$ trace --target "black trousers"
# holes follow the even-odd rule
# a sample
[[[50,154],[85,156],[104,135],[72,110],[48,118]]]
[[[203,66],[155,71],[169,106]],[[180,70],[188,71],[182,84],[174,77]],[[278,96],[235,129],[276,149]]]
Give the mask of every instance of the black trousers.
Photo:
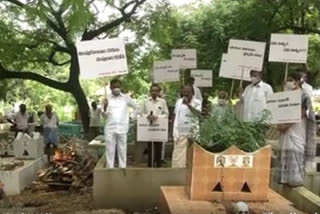
[[[153,142],[153,152],[152,149],[152,142],[148,142],[148,167],[151,167],[153,162],[153,167],[161,167],[161,158],[162,146],[162,142]],[[152,159],[152,151],[153,153],[153,161]]]

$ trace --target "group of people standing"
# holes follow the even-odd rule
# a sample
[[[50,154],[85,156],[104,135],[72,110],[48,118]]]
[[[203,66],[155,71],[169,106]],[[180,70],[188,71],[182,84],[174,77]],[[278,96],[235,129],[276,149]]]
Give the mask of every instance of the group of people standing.
[[[279,182],[294,186],[302,185],[303,183],[305,170],[313,167],[313,159],[315,155],[315,138],[316,130],[315,115],[313,111],[311,98],[312,94],[312,87],[306,83],[306,74],[295,72],[290,73],[284,86],[284,90],[301,90],[302,94],[302,104],[301,108],[302,116],[300,123],[282,124],[278,126],[280,133]],[[115,152],[117,149],[118,163],[119,168],[127,168],[127,136],[129,129],[129,107],[137,111],[137,106],[130,96],[122,93],[122,82],[118,79],[113,79],[110,83],[111,93],[109,97],[103,100],[102,107],[98,108],[97,102],[92,102],[90,112],[90,134],[92,139],[99,134],[100,126],[100,116],[104,117],[105,121],[104,132],[106,151],[106,164],[107,168],[114,168],[115,156]],[[177,168],[181,168],[186,167],[187,146],[189,137],[194,133],[195,129],[199,124],[199,117],[212,114],[219,115],[222,119],[228,102],[228,95],[225,91],[218,92],[218,100],[213,109],[208,97],[208,93],[201,94],[201,90],[194,85],[194,78],[190,77],[186,85],[181,88],[181,96],[176,102],[173,117],[173,133],[174,147],[172,155],[172,167]],[[252,70],[250,73],[251,82],[240,95],[241,113],[241,119],[248,123],[260,119],[263,112],[266,108],[267,97],[273,94],[273,88],[263,81],[261,72]],[[161,98],[161,87],[157,84],[152,84],[150,88],[150,96],[144,101],[140,115],[146,117],[151,124],[159,118],[168,118],[169,114],[168,107],[165,99]],[[43,129],[44,142],[48,148],[51,144],[56,148],[58,141],[58,129],[59,120],[58,115],[52,111],[52,105],[45,105],[45,111],[40,117],[40,124]],[[15,124],[17,132],[28,132],[28,124],[29,116],[26,110],[26,105],[20,104],[20,110],[14,116],[13,120],[8,119],[11,123]],[[148,166],[152,166],[161,167],[161,162],[164,142],[154,142],[154,148],[148,143]]]
[[[44,141],[46,148],[47,151],[50,146],[57,147],[59,141],[58,132],[59,118],[56,112],[54,112],[51,104],[47,104],[45,107],[45,112],[43,113],[40,112],[38,115],[40,118],[40,125],[43,133]],[[32,130],[30,130],[30,125],[29,127],[30,122],[34,121],[33,115],[29,115],[28,111],[27,113],[27,108],[25,104],[20,104],[19,109],[20,110],[11,117],[7,117],[7,121],[11,123],[15,128],[16,133],[15,135],[16,137],[18,132],[24,132],[22,133],[32,134]]]
[[[302,104],[301,108],[302,114],[301,123],[282,124],[277,127],[281,133],[280,140],[280,149],[279,182],[294,186],[302,185],[303,183],[305,170],[312,167],[313,161],[315,154],[315,135],[316,131],[315,120],[311,102],[312,87],[306,83],[306,74],[295,72],[289,74],[288,78],[284,86],[284,90],[301,90],[302,94]],[[175,105],[173,121],[173,131],[174,147],[172,155],[172,167],[182,168],[186,166],[186,156],[188,139],[194,132],[194,128],[197,127],[197,118],[204,114],[215,114],[222,115],[228,102],[228,93],[221,91],[218,95],[218,101],[214,108],[210,108],[210,102],[206,93],[203,93],[203,98],[200,89],[194,86],[194,79],[190,78],[188,82],[181,90],[181,98],[178,99]],[[107,168],[114,168],[115,151],[117,147],[120,168],[126,168],[127,136],[129,128],[129,107],[138,108],[131,98],[121,92],[121,80],[115,79],[110,82],[110,88],[112,92],[108,99],[104,100],[103,107],[100,112],[106,119],[105,130],[104,128],[107,157]],[[246,122],[251,122],[260,119],[266,107],[267,97],[273,94],[273,90],[271,86],[263,81],[261,72],[252,70],[250,73],[251,82],[241,94],[240,99],[242,106],[242,119]],[[145,100],[142,110],[142,115],[146,116],[151,123],[161,117],[169,117],[168,107],[165,100],[160,97],[161,87],[156,84],[152,84],[150,88],[150,97]],[[154,164],[159,168],[161,165],[161,152],[162,142],[155,142],[155,152],[153,156],[156,158],[152,161],[150,154],[148,160],[148,165]],[[152,150],[149,143],[149,153]]]

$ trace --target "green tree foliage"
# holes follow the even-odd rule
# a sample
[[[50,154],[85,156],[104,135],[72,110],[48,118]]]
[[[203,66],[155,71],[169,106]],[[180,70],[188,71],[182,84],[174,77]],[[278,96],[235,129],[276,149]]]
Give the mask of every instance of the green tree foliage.
[[[0,3],[0,79],[24,79],[36,81],[50,87],[72,94],[79,108],[85,131],[88,130],[89,121],[88,114],[89,108],[87,100],[79,79],[79,65],[76,46],[76,41],[97,39],[116,36],[120,31],[123,24],[132,22],[133,19],[138,18],[134,15],[138,9],[146,0],[119,1],[111,0],[59,0],[55,1],[47,0],[28,0],[24,1],[16,0],[2,0]]]
[[[293,64],[289,65],[289,70],[293,70],[300,66],[304,67],[311,72],[311,84],[316,87],[320,87],[319,56],[320,52],[319,47],[319,37],[320,33],[319,16],[319,1],[315,0],[301,1],[303,0],[280,0],[276,1],[268,0],[264,1],[256,0],[239,1],[229,0],[221,0],[201,5],[197,8],[191,7],[187,7],[172,9],[167,13],[171,15],[161,19],[155,18],[152,23],[160,22],[158,30],[153,29],[149,32],[158,32],[150,36],[160,50],[157,56],[164,57],[168,57],[172,48],[197,48],[198,57],[198,68],[203,69],[213,69],[213,90],[229,90],[232,81],[224,79],[218,77],[222,53],[226,53],[229,39],[233,38],[238,39],[262,41],[268,42],[265,55],[264,69],[265,79],[275,88],[279,87],[282,83],[284,78],[285,64],[268,62],[268,50],[271,33],[286,33],[309,34],[309,55],[307,65]],[[170,23],[170,25],[161,24],[162,22],[166,23]]]

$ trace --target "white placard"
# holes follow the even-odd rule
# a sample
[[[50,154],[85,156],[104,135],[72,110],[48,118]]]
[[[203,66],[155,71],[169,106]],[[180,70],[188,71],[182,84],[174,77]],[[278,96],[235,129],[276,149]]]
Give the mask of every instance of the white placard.
[[[78,55],[81,75],[84,78],[91,79],[100,77],[127,74],[128,70],[125,48],[123,39],[114,38],[112,39],[100,40],[82,41],[77,44]]]
[[[217,168],[223,168],[221,167],[228,168],[252,168],[253,166],[253,155],[224,155],[220,154],[222,155],[214,155],[214,167]]]
[[[176,62],[180,69],[192,69],[197,68],[197,62],[196,49],[173,49],[171,53],[172,57],[172,60]]]
[[[164,61],[155,61],[153,67],[153,79],[155,83],[164,82],[172,82],[179,81],[179,68],[177,64],[172,60],[166,60]]]
[[[137,120],[137,141],[142,142],[163,142],[168,141],[168,118],[159,118],[151,124],[150,123],[146,116],[144,117],[138,117]]]
[[[220,66],[219,77],[242,80],[241,79],[242,73],[242,69],[243,69],[243,80],[248,81],[250,81],[250,69],[246,68],[243,68],[239,67],[236,63],[232,62],[232,58],[227,54],[223,54],[222,57]]]
[[[191,70],[191,78],[192,76],[195,80],[195,86],[200,87],[212,87],[212,70]]]
[[[288,91],[275,93],[267,98],[267,108],[271,113],[272,118],[271,119],[271,124],[292,123],[300,122],[301,120],[301,91],[299,90],[296,90],[292,91]]]
[[[228,54],[234,63],[241,67],[247,68],[247,69],[260,71],[262,70],[266,43],[264,42],[249,41],[245,40],[240,40],[230,39],[228,49]]]
[[[308,47],[308,35],[304,35],[284,34],[271,34],[270,48],[269,55],[269,61],[274,62],[300,63],[306,63],[307,61]]]

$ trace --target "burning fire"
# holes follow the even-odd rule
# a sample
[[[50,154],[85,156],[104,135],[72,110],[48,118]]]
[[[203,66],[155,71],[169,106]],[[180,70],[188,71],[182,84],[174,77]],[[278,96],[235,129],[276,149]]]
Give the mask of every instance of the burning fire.
[[[57,149],[55,152],[53,159],[55,161],[62,161],[63,159],[63,154],[62,150]]]
[[[75,154],[76,153],[71,151],[67,152],[60,149],[57,149],[55,152],[53,159],[53,161],[61,161],[59,162],[71,160],[74,158]]]

